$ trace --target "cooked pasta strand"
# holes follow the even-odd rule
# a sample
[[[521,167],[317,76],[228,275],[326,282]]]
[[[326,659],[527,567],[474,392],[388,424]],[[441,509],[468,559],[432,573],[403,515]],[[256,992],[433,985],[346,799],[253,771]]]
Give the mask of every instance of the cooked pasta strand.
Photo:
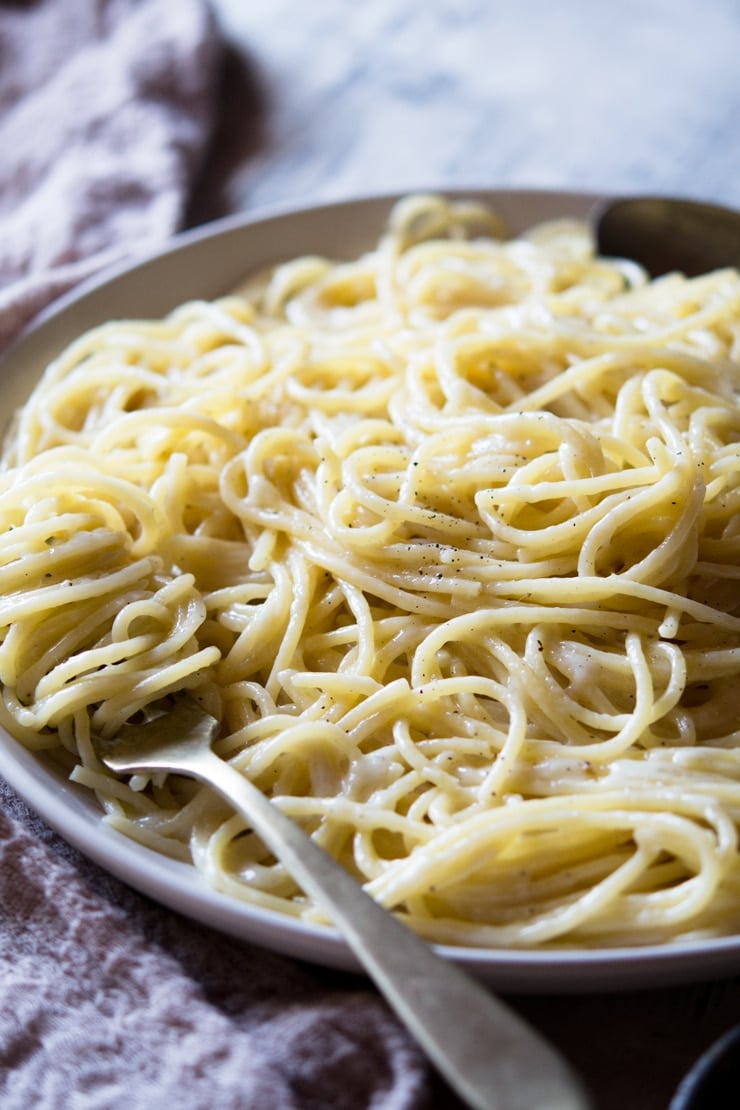
[[[322,917],[242,821],[204,790],[174,779],[115,781],[95,757],[94,734],[111,733],[146,704],[190,688],[223,723],[216,750],[297,820],[381,901],[432,940],[464,945],[534,947],[636,945],[740,931],[740,442],[740,275],[729,269],[689,281],[677,273],[652,282],[633,264],[596,257],[587,228],[563,220],[508,240],[494,212],[422,195],[398,204],[379,243],[355,260],[296,258],[215,303],[188,302],[164,320],[111,322],[81,337],[53,362],[12,426],[0,470],[0,722],[31,748],[63,747],[77,761],[72,777],[95,793],[108,822],[137,840],[195,864],[215,886],[250,903],[314,921]]]

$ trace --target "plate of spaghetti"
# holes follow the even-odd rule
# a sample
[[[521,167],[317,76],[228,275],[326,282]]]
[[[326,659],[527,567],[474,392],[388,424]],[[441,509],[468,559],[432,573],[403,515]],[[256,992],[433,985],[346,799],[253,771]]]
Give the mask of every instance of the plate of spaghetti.
[[[247,940],[327,965],[354,967],[341,939],[252,832],[205,788],[172,776],[116,778],[100,763],[93,743],[151,705],[190,690],[222,724],[215,749],[343,863],[371,895],[451,958],[507,990],[584,990],[713,976],[740,966],[740,273],[727,269],[689,280],[677,272],[653,281],[631,261],[597,257],[586,219],[594,198],[570,193],[472,191],[375,198],[227,221],[183,236],[165,251],[86,286],[49,312],[9,353],[2,368],[7,425],[0,475],[0,772],[44,818],[94,860],[162,903]]]

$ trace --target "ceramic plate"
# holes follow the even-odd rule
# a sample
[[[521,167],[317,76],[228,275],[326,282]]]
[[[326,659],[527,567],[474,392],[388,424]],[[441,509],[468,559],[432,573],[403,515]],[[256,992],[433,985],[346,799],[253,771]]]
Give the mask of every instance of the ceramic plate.
[[[375,242],[397,197],[387,196],[224,220],[178,238],[164,251],[87,284],[59,302],[15,345],[0,367],[4,413],[9,414],[26,398],[50,358],[85,329],[115,317],[159,317],[187,299],[215,297],[229,292],[247,273],[306,252],[351,258]],[[224,932],[288,955],[328,966],[356,970],[356,962],[338,934],[330,928],[304,924],[278,914],[243,904],[211,889],[193,867],[160,856],[102,824],[93,796],[69,783],[47,760],[28,751],[0,728],[0,772],[34,810],[68,841],[117,877],[165,905]],[[740,970],[740,937],[635,949],[579,950],[532,952],[442,947],[438,950],[501,990],[520,992],[573,992],[661,985],[717,976]],[[597,198],[582,194],[529,191],[463,190],[456,195],[485,199],[494,205],[514,234],[543,218],[585,217]]]

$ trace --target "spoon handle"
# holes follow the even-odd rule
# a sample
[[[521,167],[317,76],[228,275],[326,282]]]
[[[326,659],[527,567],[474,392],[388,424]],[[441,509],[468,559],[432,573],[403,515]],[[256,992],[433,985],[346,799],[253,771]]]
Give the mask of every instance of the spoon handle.
[[[562,1058],[527,1024],[455,965],[437,956],[432,948],[367,895],[358,883],[293,821],[232,767],[207,748],[188,761],[188,772],[212,786],[241,813],[302,888],[326,911],[374,982],[453,1089],[475,1110],[584,1110],[590,1105],[579,1083]]]
[[[653,278],[675,270],[691,277],[726,267],[740,267],[740,212],[722,206],[678,198],[637,196],[627,196],[598,204],[591,218],[595,229],[598,252],[603,255],[633,259],[642,265]]]

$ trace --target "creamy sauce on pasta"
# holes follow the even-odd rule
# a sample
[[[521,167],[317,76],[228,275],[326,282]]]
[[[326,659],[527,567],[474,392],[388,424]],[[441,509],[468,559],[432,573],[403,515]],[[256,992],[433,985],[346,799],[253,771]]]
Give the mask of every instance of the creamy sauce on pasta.
[[[241,820],[206,789],[172,778],[117,780],[98,762],[92,737],[113,733],[142,707],[189,688],[223,724],[215,749],[304,826],[382,902],[429,939],[468,946],[638,945],[740,930],[740,516],[740,275],[728,269],[689,281],[676,273],[651,283],[635,265],[596,258],[587,229],[557,221],[507,241],[493,212],[425,195],[401,202],[376,247],[354,261],[296,258],[216,303],[188,302],[162,321],[112,321],[79,338],[51,364],[8,435],[0,479],[0,720],[26,746],[66,752],[73,779],[95,792],[110,824],[153,848],[193,862],[216,887],[246,901],[310,920],[322,917]]]

